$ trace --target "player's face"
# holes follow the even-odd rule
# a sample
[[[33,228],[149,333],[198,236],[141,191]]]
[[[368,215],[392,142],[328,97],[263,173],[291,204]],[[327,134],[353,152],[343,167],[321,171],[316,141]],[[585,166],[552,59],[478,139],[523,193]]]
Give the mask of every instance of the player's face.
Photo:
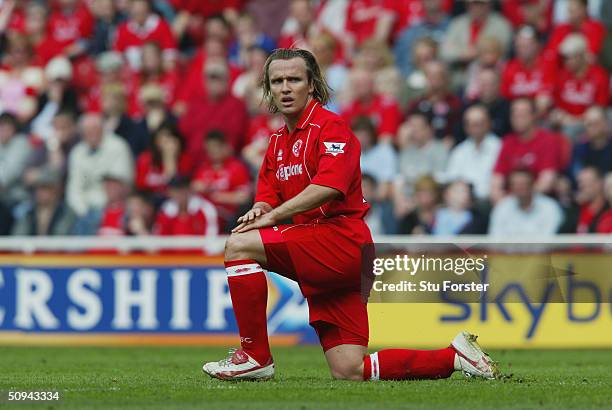
[[[287,117],[295,116],[299,116],[309,102],[315,87],[309,82],[305,62],[302,58],[294,58],[289,60],[275,60],[271,62],[268,68],[271,94],[274,102],[280,113]]]

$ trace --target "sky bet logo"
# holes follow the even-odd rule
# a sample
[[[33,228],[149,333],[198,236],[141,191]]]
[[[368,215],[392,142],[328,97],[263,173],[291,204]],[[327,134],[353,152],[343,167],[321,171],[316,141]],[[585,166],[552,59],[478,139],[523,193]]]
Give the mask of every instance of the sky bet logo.
[[[469,319],[476,314],[481,322],[487,322],[492,314],[499,313],[506,322],[513,323],[515,319],[509,311],[510,305],[520,305],[529,316],[529,325],[525,332],[526,339],[532,339],[536,334],[541,320],[548,306],[552,303],[565,303],[566,309],[566,318],[569,322],[580,323],[595,321],[602,315],[612,315],[612,289],[604,289],[596,283],[573,273],[573,266],[569,264],[565,275],[550,279],[541,286],[540,294],[529,298],[527,288],[528,284],[516,282],[509,282],[494,293],[490,291],[484,292],[473,313],[473,306],[456,299],[446,292],[440,292],[442,301],[457,308],[455,312],[440,316],[440,322],[461,322]],[[481,274],[481,283],[495,283],[495,278],[489,278],[488,266]],[[582,309],[578,310],[576,305],[580,303],[590,303],[592,307],[591,312],[586,312]],[[606,304],[610,304],[608,309],[602,309]],[[564,295],[564,299],[560,300],[559,295]],[[602,273],[601,278],[606,278]]]

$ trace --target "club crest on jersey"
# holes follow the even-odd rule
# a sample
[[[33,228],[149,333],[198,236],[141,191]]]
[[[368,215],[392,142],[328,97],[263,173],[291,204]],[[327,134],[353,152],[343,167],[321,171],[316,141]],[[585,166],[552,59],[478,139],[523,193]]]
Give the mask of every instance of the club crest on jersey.
[[[294,144],[292,148],[292,152],[294,156],[299,157],[301,146],[302,148],[303,141],[300,139],[294,143]]]
[[[283,150],[281,149],[280,149],[277,154],[277,161],[282,161],[283,154]]]
[[[338,156],[337,155],[345,152],[344,149],[346,143],[334,142],[324,142],[326,149],[325,154],[330,154],[334,156]]]

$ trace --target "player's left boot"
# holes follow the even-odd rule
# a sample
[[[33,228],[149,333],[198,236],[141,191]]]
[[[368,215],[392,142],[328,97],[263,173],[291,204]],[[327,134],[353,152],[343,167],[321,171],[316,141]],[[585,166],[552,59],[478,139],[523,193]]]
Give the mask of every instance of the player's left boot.
[[[489,379],[498,379],[501,375],[496,362],[493,361],[489,355],[484,352],[477,342],[477,336],[464,331],[456,336],[451,344],[457,355],[460,370],[468,377],[474,376]]]
[[[274,378],[274,364],[271,357],[265,364],[260,364],[241,349],[230,349],[228,357],[217,362],[210,362],[203,365],[203,371],[210,376],[218,379],[231,381],[248,380],[268,380]]]

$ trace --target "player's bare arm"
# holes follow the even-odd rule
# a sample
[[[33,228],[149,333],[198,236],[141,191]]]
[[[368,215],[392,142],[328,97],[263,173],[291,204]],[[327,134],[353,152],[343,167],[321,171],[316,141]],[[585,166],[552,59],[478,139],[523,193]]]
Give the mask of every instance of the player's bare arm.
[[[255,229],[274,225],[280,221],[291,218],[296,215],[318,207],[334,199],[338,198],[341,194],[338,190],[328,187],[314,184],[310,184],[301,193],[274,209],[266,213],[261,213],[253,218],[245,220],[231,232],[236,233],[240,233]],[[257,214],[257,211],[262,212],[259,208],[250,210],[247,214]]]

